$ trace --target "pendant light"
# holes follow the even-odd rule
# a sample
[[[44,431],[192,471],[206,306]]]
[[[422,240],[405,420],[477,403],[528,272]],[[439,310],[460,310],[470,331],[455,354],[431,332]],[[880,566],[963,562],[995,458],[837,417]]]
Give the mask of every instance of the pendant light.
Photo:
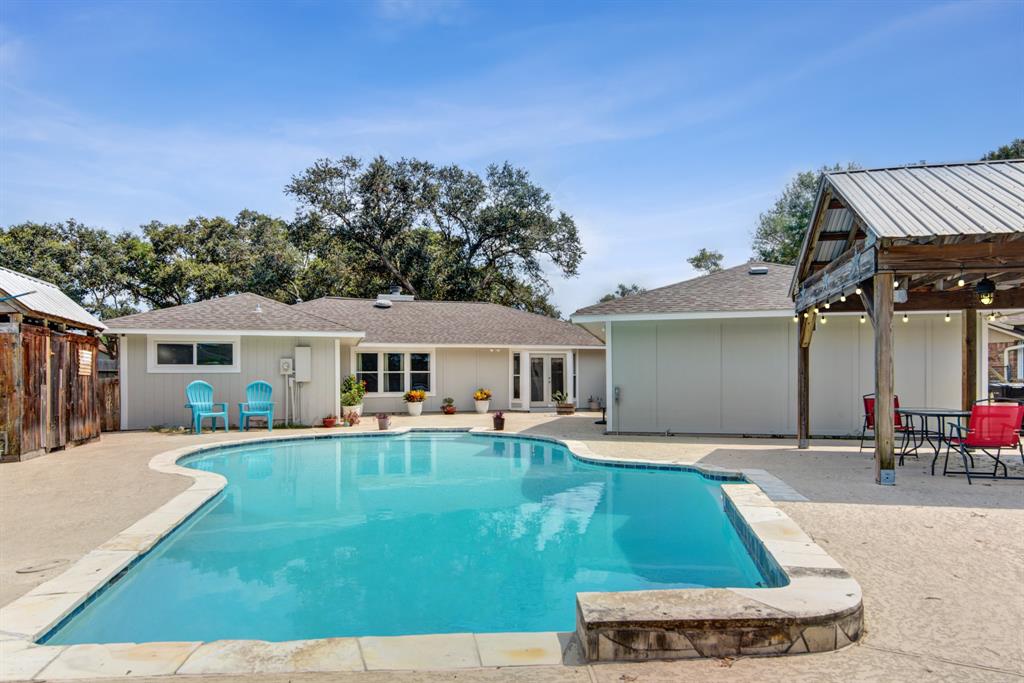
[[[994,282],[986,276],[978,282],[975,288],[975,291],[979,301],[982,305],[988,306],[993,304],[996,287]]]

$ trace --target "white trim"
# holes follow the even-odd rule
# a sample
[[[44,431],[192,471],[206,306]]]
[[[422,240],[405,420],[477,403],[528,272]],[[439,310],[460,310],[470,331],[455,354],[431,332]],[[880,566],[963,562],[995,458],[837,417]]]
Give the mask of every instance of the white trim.
[[[128,398],[128,365],[127,361],[128,345],[128,337],[123,334],[118,337],[118,362],[120,413],[120,428],[123,432],[128,429],[128,418],[127,414]]]
[[[605,432],[613,431],[613,420],[614,390],[612,356],[612,334],[613,322],[609,320],[605,322],[605,331],[606,349],[605,353],[606,373],[605,414]]]
[[[334,344],[334,400],[335,406],[333,415],[337,417],[341,417],[341,410],[342,412],[340,389],[341,389],[341,367],[340,350],[341,344],[340,339],[335,339]]]
[[[436,348],[410,345],[380,347],[376,345],[372,346],[350,346],[351,375],[360,375],[357,363],[357,354],[365,354],[376,353],[378,357],[378,387],[383,386],[385,371],[383,353],[404,353],[405,357],[403,364],[404,385],[408,391],[410,387],[411,361],[408,354],[417,353],[425,353],[430,355],[430,390],[426,394],[427,398],[437,396],[437,384],[436,375],[438,356]],[[404,392],[369,392],[365,393],[365,398],[398,398],[404,396]]]
[[[147,373],[152,374],[232,374],[240,372],[241,341],[239,336],[216,336],[200,335],[182,336],[160,335],[147,335]],[[232,343],[232,366],[203,366],[194,364],[182,365],[157,365],[157,346],[161,343],[187,344],[212,343]]]
[[[466,348],[489,349],[522,349],[556,351],[554,352],[576,349],[587,349],[600,350],[606,347],[600,344],[596,345],[539,345],[505,344],[454,343],[436,343],[430,348]],[[424,348],[412,344],[404,343],[387,343],[365,342],[365,347],[392,350],[397,349]],[[793,316],[792,312],[787,315]]]
[[[132,334],[182,336],[230,336],[234,337],[243,336],[295,337],[344,338],[365,338],[365,332],[335,332],[280,330],[249,330],[227,329],[185,329],[169,328],[163,329],[131,328],[112,328],[107,331],[108,334]]]
[[[725,319],[730,318],[761,318],[792,317],[795,309],[775,309],[773,310],[714,311],[703,311],[664,313],[636,313],[614,314],[576,315],[571,316],[571,322],[578,324],[617,321],[679,320]],[[610,345],[606,336],[605,346]]]
[[[983,313],[979,311],[977,314],[976,324],[981,328],[978,331],[979,342],[976,351],[976,360],[977,364],[976,377],[978,386],[976,388],[978,398],[989,398],[989,326],[986,321],[982,318]]]

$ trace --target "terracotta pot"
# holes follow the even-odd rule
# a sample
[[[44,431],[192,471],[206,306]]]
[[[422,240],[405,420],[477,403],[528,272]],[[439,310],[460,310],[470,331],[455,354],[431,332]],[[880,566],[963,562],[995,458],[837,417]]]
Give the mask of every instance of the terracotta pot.
[[[442,412],[448,415],[452,415],[456,414],[456,407],[453,405],[442,405]]]
[[[337,422],[337,418],[323,418],[323,426],[326,428],[332,428],[336,426]]]

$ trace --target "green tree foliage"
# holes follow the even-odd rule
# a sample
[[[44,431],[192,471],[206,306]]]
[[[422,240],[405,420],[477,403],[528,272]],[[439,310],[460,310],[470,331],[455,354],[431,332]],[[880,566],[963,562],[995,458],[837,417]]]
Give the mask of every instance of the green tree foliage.
[[[1024,138],[1016,138],[1008,144],[1004,145],[993,151],[991,151],[982,157],[982,160],[1024,159]]]
[[[488,166],[484,177],[456,166],[439,167],[411,158],[393,162],[379,157],[366,164],[350,156],[339,160],[321,160],[293,179],[285,191],[299,199],[304,212],[298,221],[296,243],[304,245],[309,262],[343,260],[345,252],[354,250],[361,260],[356,269],[361,278],[353,286],[377,291],[390,280],[421,298],[488,301],[549,314],[557,313],[548,301],[551,290],[544,267],[552,264],[561,276],[575,276],[584,253],[574,221],[565,212],[555,212],[549,193],[530,181],[527,172],[507,164]],[[306,285],[321,291],[325,284],[319,276]]]
[[[627,296],[645,293],[646,289],[637,284],[628,284],[620,283],[614,292],[606,294],[600,298],[599,303],[602,303]]]
[[[816,171],[807,171],[799,173],[789,182],[772,208],[760,215],[758,224],[753,237],[753,249],[756,259],[775,263],[793,264],[797,261],[802,243],[810,223],[814,203],[821,178],[825,173],[858,168],[853,164],[844,165],[826,166]]]
[[[709,250],[705,248],[701,248],[695,255],[686,260],[694,269],[708,274],[722,270],[722,261],[724,257],[722,253],[715,250]]]

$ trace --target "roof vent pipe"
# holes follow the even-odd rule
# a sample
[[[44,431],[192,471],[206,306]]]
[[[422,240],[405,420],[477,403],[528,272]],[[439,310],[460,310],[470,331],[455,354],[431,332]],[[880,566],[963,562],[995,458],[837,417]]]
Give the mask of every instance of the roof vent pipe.
[[[768,274],[768,267],[764,266],[751,266],[748,271],[750,275],[764,275]]]
[[[394,295],[400,295],[402,292],[402,286],[397,284],[392,284],[389,288],[389,294]]]

